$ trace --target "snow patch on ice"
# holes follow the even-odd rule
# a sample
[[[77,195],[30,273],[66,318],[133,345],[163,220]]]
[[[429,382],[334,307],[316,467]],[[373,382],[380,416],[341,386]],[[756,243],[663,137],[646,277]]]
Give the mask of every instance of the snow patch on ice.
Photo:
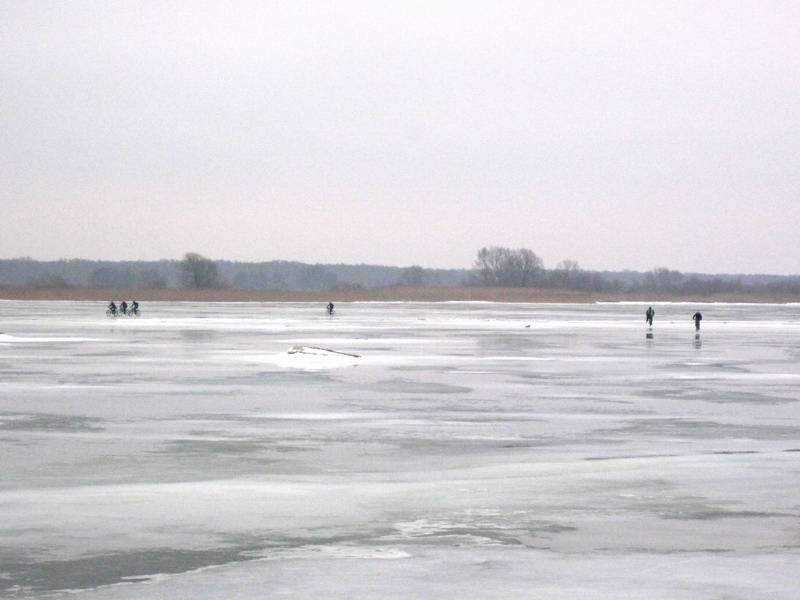
[[[382,417],[386,414],[377,412],[373,413],[337,412],[328,412],[326,413],[260,413],[249,416],[254,419],[277,420],[288,420],[292,421],[296,420],[321,421],[348,420],[361,420]]]
[[[243,553],[242,555],[257,559],[273,561],[278,560],[323,559],[368,559],[395,560],[409,558],[413,555],[396,548],[337,545],[307,545],[294,548],[275,548]]]
[[[100,341],[95,338],[73,337],[23,337],[0,333],[0,343],[43,343],[66,342],[85,342]]]

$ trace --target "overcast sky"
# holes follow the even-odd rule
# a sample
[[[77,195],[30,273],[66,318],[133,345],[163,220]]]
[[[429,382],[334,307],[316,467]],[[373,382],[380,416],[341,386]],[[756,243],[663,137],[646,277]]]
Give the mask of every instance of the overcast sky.
[[[215,258],[469,267],[480,245],[531,247],[551,266],[568,257],[587,268],[643,270],[661,266],[694,271],[800,273],[800,1],[604,2],[297,2],[0,1],[0,257],[142,259],[175,258],[192,249]]]

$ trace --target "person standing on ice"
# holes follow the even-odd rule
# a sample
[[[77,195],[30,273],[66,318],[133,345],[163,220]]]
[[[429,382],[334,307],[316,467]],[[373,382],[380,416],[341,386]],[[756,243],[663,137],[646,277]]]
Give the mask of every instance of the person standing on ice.
[[[334,304],[331,302],[329,302],[326,308],[327,308],[327,310],[328,314],[332,316],[334,311]]]
[[[653,325],[653,320],[655,312],[653,308],[649,307],[646,312],[646,321],[650,327]]]
[[[692,317],[695,323],[696,332],[700,330],[700,322],[703,318],[702,314],[698,311]]]

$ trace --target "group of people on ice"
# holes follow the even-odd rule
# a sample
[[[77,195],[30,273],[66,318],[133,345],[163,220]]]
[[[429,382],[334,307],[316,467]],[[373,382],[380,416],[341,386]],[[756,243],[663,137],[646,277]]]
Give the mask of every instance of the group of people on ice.
[[[137,301],[133,300],[130,305],[123,299],[118,308],[114,301],[111,301],[108,306],[108,310],[111,316],[115,316],[119,313],[126,315],[138,316],[139,312],[139,305]],[[651,305],[645,313],[646,321],[649,326],[652,326],[655,314],[655,311]],[[700,327],[700,322],[703,318],[702,314],[698,311],[691,317],[694,321],[696,330],[699,331]],[[332,316],[335,310],[333,302],[329,302],[326,308],[327,313]]]
[[[648,307],[646,314],[646,321],[650,327],[653,325],[653,320],[655,315],[655,311],[652,307]],[[693,321],[694,320],[696,332],[700,330],[700,323],[703,318],[702,314],[698,311],[692,317]]]
[[[114,301],[111,301],[108,306],[108,311],[111,316],[115,316],[119,313],[123,315],[134,316],[139,316],[139,305],[137,301],[133,300],[130,305],[125,301],[123,299],[118,308]]]

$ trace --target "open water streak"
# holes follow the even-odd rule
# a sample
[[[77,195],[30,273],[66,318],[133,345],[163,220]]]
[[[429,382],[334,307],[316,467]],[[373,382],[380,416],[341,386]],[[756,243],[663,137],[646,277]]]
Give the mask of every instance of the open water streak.
[[[101,303],[0,301],[0,597],[145,598],[381,597],[764,599],[796,599],[800,566],[800,306],[655,304],[655,327],[645,327],[643,304],[551,305],[366,303],[340,304],[331,319],[320,304],[143,304],[141,319],[107,319]],[[288,353],[296,345],[327,348],[358,356]],[[696,336],[690,314],[703,311],[702,331]]]

